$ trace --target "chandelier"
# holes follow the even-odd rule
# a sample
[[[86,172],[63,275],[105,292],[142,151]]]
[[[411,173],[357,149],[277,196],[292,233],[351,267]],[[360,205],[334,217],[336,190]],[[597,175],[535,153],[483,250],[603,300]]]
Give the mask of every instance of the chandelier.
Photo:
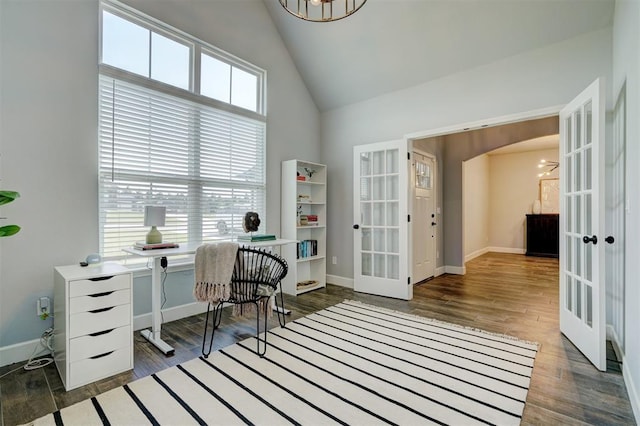
[[[538,168],[541,169],[541,173],[538,174],[538,177],[548,176],[555,170],[559,167],[559,162],[542,159],[538,165]]]
[[[329,22],[339,20],[349,16],[355,13],[365,4],[367,0],[279,0],[281,5],[292,15],[304,20],[314,22]]]

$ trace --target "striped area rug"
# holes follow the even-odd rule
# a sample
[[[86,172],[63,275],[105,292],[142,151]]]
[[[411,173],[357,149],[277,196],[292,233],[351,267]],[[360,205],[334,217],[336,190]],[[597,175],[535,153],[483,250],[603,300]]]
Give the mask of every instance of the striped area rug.
[[[199,358],[136,381],[37,420],[35,424],[87,425],[92,424],[152,424],[173,425],[200,424],[246,424],[269,425],[292,424],[395,424],[404,425],[427,424],[495,424],[502,425],[519,424],[523,411],[537,348],[536,344],[388,310],[357,302],[347,301],[269,331],[269,347],[265,358],[260,358],[254,354],[255,340],[249,339],[213,353],[208,359]]]

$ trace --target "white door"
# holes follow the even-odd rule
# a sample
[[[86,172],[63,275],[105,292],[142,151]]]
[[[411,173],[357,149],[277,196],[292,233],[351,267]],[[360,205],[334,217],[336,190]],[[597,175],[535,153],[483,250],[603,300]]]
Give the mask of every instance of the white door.
[[[402,140],[357,146],[354,149],[354,291],[362,292],[408,300],[412,298],[412,286],[409,281],[408,272],[409,258],[407,237],[408,233],[408,159],[407,142]]]
[[[601,80],[596,80],[560,112],[560,167],[563,174],[561,181],[560,226],[560,330],[599,370],[606,371],[605,338],[605,296],[604,265],[605,253],[604,202],[602,194],[604,189],[604,103],[604,86]]]
[[[435,260],[436,222],[434,194],[435,163],[433,158],[413,151],[412,156],[412,165],[411,186],[413,190],[413,201],[411,223],[411,236],[413,251],[412,283],[417,283],[434,276],[435,268]]]

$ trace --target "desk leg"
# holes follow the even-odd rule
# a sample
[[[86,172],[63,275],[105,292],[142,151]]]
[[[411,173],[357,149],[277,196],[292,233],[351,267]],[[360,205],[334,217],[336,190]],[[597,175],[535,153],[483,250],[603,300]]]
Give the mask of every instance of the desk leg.
[[[162,293],[161,264],[160,266],[161,258],[159,257],[153,258],[153,263],[151,275],[152,289],[152,326],[151,330],[142,330],[141,335],[155,346],[167,356],[170,356],[174,354],[174,348],[169,345],[161,339],[161,318]]]

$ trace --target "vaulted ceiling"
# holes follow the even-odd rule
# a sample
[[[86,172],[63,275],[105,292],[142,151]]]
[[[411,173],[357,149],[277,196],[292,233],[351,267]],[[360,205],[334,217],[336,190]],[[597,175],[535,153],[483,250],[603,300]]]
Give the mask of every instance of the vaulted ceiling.
[[[614,0],[368,0],[361,10],[349,18],[329,23],[312,23],[293,17],[282,8],[278,0],[263,0],[282,38],[319,109],[325,111],[424,83],[448,75],[562,41],[612,25],[614,6]]]

